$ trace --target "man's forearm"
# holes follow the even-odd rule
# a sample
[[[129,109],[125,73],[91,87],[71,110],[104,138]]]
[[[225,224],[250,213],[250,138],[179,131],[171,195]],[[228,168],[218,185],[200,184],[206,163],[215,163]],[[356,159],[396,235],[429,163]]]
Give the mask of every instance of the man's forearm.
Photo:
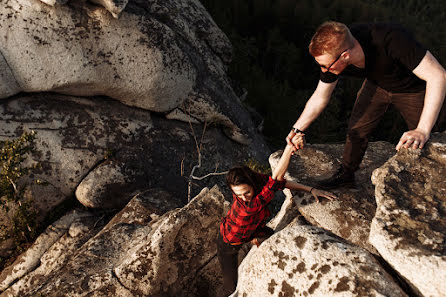
[[[429,135],[434,126],[443,103],[446,91],[446,71],[431,53],[427,51],[421,62],[412,72],[421,79],[426,80],[426,91],[423,110],[422,111],[417,129]]]
[[[421,115],[417,128],[418,129],[429,135],[432,129],[436,122],[439,113],[443,105],[444,99],[446,92],[446,76],[444,79],[440,79],[437,81],[428,81],[426,84],[426,92],[423,109]]]
[[[325,107],[325,105],[323,106],[319,105],[311,104],[311,97],[310,99],[307,103],[302,113],[298,119],[293,126],[293,128],[296,128],[302,131],[305,131],[311,124],[322,112]]]
[[[293,127],[297,128],[302,131],[306,130],[315,119],[320,115],[327,105],[330,100],[331,95],[337,83],[338,82],[331,83],[329,84],[319,81],[318,85],[315,91],[312,95],[307,102],[305,107],[302,113],[296,122]]]

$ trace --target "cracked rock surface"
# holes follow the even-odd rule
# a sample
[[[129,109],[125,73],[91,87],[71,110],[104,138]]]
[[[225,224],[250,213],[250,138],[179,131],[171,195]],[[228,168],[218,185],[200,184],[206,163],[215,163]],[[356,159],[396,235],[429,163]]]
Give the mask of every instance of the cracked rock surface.
[[[370,241],[382,256],[411,286],[413,290],[422,296],[444,296],[446,289],[446,199],[446,133],[432,135],[424,150],[403,150],[395,156],[390,159],[382,166],[374,171],[372,178],[375,188],[377,204],[377,211],[371,226]]]

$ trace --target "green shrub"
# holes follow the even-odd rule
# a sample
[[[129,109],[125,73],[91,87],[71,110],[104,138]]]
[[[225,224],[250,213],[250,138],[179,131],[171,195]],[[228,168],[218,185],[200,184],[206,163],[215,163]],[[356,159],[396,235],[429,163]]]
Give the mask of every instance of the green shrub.
[[[37,232],[36,212],[34,208],[32,199],[24,196],[28,185],[26,181],[33,169],[40,166],[36,163],[30,166],[25,166],[24,162],[30,153],[34,151],[34,147],[35,131],[23,133],[19,138],[5,141],[0,143],[0,208],[5,216],[0,225],[0,237],[1,241],[12,238],[16,246],[34,240]]]
[[[264,174],[271,175],[271,168],[269,164],[267,163],[264,164],[254,158],[250,158],[244,161],[244,165],[245,165],[255,172],[259,172]]]

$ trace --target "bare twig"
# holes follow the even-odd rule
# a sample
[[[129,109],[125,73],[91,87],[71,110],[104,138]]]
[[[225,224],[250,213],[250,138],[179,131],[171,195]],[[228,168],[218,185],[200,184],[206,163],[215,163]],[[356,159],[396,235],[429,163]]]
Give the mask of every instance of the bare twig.
[[[206,178],[211,176],[224,175],[228,173],[228,171],[223,171],[225,172],[219,172],[209,173],[204,176],[200,177],[192,176],[191,177],[196,180],[202,180]]]
[[[227,173],[227,171],[223,172],[217,172],[218,164],[217,164],[214,172],[213,173],[209,173],[203,176],[199,177],[198,177],[194,175],[195,171],[196,170],[201,167],[202,157],[201,151],[203,146],[203,141],[205,133],[207,126],[207,121],[204,122],[204,125],[199,144],[196,135],[191,122],[189,118],[188,122],[194,139],[197,152],[198,156],[198,164],[194,165],[190,173],[188,180],[188,192],[187,197],[189,202],[191,198],[191,194],[192,180],[202,180],[210,176],[221,175],[223,175]],[[181,171],[183,175],[184,162],[184,158],[181,162]],[[187,113],[190,114],[189,110]],[[184,110],[186,111],[185,107]]]
[[[11,179],[7,176],[6,175],[7,180],[11,183],[14,189],[15,193],[19,192],[18,191],[17,187],[13,180]]]
[[[185,157],[183,157],[181,161],[180,168],[180,170],[181,176],[184,176],[184,161]]]
[[[192,176],[193,179],[198,180],[202,180],[208,177],[212,176],[223,175],[228,173],[228,171],[221,172],[217,172],[218,166],[219,165],[217,162],[215,169],[213,173],[209,173],[205,175],[200,177],[194,176]]]

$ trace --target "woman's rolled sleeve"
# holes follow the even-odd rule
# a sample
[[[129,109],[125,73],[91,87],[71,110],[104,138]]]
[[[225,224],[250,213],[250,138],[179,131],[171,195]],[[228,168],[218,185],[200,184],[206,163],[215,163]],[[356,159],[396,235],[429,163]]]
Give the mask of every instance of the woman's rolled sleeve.
[[[285,188],[286,180],[284,179],[281,181],[275,180],[271,177],[270,176],[267,184],[270,189],[275,192],[278,191],[283,190]]]

